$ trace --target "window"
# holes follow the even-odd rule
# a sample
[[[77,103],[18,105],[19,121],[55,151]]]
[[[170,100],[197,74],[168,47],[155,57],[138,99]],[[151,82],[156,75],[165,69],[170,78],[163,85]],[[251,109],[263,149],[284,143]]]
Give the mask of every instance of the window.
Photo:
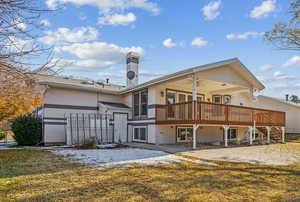
[[[141,115],[146,116],[147,116],[147,112],[148,106],[147,108],[148,102],[148,95],[147,91],[142,91],[141,94]]]
[[[139,93],[135,93],[134,96],[134,116],[139,116],[140,114],[140,104],[139,106],[140,100],[140,94]]]
[[[167,89],[166,98],[166,104],[172,104],[177,103],[188,102],[193,101],[193,97],[191,92],[187,92],[181,91],[171,90]],[[197,101],[205,101],[205,96],[202,94],[197,94]]]
[[[229,95],[224,95],[223,98],[223,103],[226,104],[231,104],[231,96]]]
[[[220,95],[213,95],[212,98],[212,102],[218,104],[222,104],[222,96]]]
[[[191,142],[193,137],[193,128],[191,127],[177,127],[177,142]]]
[[[176,93],[174,92],[167,92],[167,104],[174,104],[176,101]]]
[[[134,111],[134,115],[135,117],[142,116],[147,116],[148,106],[148,95],[147,90],[142,90],[144,91],[141,91],[134,93],[133,103]]]
[[[237,128],[230,128],[228,132],[228,139],[229,141],[234,140],[237,138],[237,134],[238,132]]]
[[[198,95],[197,97],[197,101],[200,102],[204,102],[205,100],[204,95]]]
[[[178,97],[179,103],[186,102],[186,95],[184,94],[179,94]]]
[[[148,141],[147,140],[147,127],[145,126],[141,126],[143,127],[134,127],[133,130],[133,141],[144,142]]]

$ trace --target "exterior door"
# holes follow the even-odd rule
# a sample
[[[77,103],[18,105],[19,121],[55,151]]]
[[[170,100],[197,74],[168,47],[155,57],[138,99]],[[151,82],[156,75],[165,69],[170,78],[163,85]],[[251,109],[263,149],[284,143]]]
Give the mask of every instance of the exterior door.
[[[128,115],[127,113],[114,113],[114,142],[117,143],[121,143],[128,142],[128,131],[127,129],[128,125],[127,121]]]

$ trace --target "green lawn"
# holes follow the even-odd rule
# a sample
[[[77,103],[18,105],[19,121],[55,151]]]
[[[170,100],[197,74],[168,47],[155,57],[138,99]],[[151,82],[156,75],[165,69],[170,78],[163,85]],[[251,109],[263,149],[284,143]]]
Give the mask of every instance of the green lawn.
[[[191,163],[176,163],[167,165],[126,168],[114,168],[103,170],[99,170],[95,168],[81,166],[69,163],[49,152],[33,150],[2,150],[0,153],[0,201],[139,201],[143,200],[150,201],[262,201],[300,201],[300,165],[280,166],[269,166],[239,163],[229,163],[213,161],[220,165],[216,167],[202,165]]]

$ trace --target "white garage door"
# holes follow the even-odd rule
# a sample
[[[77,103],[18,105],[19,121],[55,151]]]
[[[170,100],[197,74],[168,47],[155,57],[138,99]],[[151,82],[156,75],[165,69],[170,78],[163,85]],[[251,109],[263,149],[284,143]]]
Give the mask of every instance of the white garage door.
[[[128,133],[127,126],[128,128],[127,122],[128,114],[126,113],[114,113],[114,142],[117,143],[121,143],[128,142]]]

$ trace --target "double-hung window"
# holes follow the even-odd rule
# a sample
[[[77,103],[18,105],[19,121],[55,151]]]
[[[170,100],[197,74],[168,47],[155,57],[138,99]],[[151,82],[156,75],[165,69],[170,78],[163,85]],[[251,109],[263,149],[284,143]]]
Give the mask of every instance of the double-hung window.
[[[148,105],[148,94],[147,90],[142,90],[144,91],[139,91],[134,93],[133,98],[133,104],[134,116],[137,117],[147,117]]]

